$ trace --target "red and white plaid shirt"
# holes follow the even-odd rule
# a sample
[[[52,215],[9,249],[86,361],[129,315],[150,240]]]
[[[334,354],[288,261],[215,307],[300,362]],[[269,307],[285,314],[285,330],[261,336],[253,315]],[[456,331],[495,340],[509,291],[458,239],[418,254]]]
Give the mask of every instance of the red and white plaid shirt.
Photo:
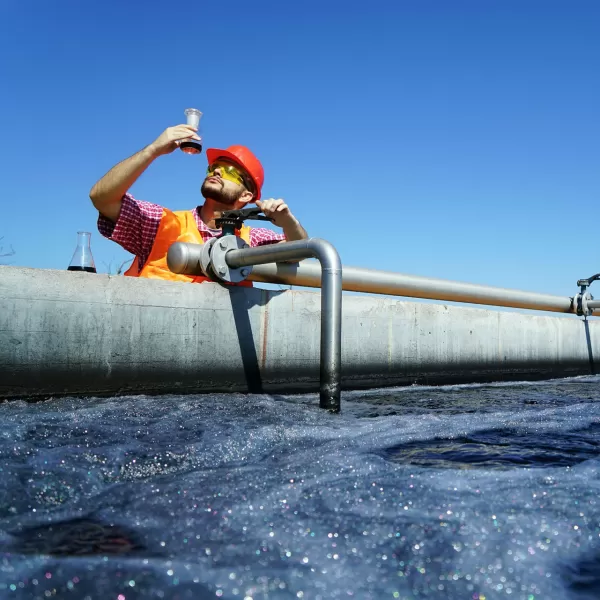
[[[129,194],[124,194],[122,201],[122,205],[118,221],[114,223],[106,217],[99,215],[97,227],[101,235],[117,243],[127,251],[137,256],[140,269],[144,265],[148,258],[156,237],[163,211],[162,206],[145,201],[136,200]],[[266,228],[250,228],[250,246],[254,247],[276,243],[285,240],[285,235],[276,233]],[[222,231],[208,228],[201,218],[197,209],[192,210],[198,229],[204,242],[221,235]]]

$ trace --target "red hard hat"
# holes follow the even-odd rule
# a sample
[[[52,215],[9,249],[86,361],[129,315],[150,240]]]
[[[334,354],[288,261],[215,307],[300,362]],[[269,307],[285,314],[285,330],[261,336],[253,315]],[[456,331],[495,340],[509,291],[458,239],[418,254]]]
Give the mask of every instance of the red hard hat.
[[[220,159],[226,159],[239,166],[248,174],[254,183],[256,189],[255,192],[254,201],[259,200],[261,196],[261,191],[264,180],[264,171],[262,165],[256,157],[247,147],[239,145],[234,145],[224,150],[211,148],[206,150],[206,153],[209,165]]]

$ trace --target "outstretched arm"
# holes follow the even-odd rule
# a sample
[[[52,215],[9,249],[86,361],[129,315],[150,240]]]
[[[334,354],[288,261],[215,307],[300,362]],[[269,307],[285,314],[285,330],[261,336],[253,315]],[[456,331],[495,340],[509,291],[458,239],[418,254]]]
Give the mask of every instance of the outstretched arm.
[[[124,160],[115,166],[94,185],[90,192],[90,198],[98,211],[113,222],[117,221],[120,213],[122,200],[124,195],[152,162],[159,156],[173,152],[178,147],[180,140],[188,138],[200,139],[197,135],[195,129],[186,125],[178,125],[167,129],[152,143],[144,148],[134,155]]]

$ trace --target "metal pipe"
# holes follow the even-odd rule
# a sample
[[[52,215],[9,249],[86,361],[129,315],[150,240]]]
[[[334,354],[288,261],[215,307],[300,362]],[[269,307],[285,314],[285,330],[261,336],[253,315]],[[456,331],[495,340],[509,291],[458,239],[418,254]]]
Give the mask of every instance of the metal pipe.
[[[566,313],[575,313],[574,298],[487,286],[353,267],[344,267],[342,275],[342,290],[439,300]],[[289,284],[318,288],[321,284],[321,271],[318,265],[310,262],[304,262],[296,264],[265,264],[272,260],[270,253],[275,246],[264,246],[251,249],[253,254],[267,258],[256,262],[252,272],[246,279],[258,282]],[[202,273],[195,254],[199,254],[201,246],[193,244],[178,243],[173,245],[169,251],[169,266],[174,272],[196,274]],[[232,250],[227,255],[228,261],[240,250]],[[593,301],[587,306],[598,309],[600,305]],[[288,255],[277,260],[289,260]],[[287,246],[298,242],[286,242]],[[172,252],[174,261],[170,261]]]
[[[234,268],[252,265],[264,265],[278,261],[295,260],[312,257],[316,258],[320,264],[320,268],[315,264],[315,287],[321,287],[321,330],[320,353],[320,407],[333,412],[340,412],[341,380],[341,334],[342,302],[342,268],[339,254],[329,242],[318,238],[229,251],[224,257],[229,267]],[[281,267],[281,264],[275,265],[271,267]],[[251,274],[247,279],[253,279]]]
[[[573,298],[487,286],[452,281],[362,268],[344,267],[342,275],[342,290],[450,301],[567,313],[574,313]],[[296,265],[288,264],[264,264],[254,267],[248,279],[253,281],[297,285],[309,287],[320,287],[320,273],[317,265],[308,262],[304,262]]]
[[[587,307],[590,309],[600,309],[600,300],[590,300],[592,301],[587,301]]]

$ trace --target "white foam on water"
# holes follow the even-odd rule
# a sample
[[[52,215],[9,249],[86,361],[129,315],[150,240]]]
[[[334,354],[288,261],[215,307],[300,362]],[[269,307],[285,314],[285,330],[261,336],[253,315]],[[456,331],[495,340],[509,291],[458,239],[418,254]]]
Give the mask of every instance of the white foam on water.
[[[566,598],[586,598],[597,592],[600,578],[581,586],[581,564],[598,560],[600,521],[600,463],[589,453],[577,459],[582,444],[600,443],[600,436],[578,439],[577,432],[592,430],[600,421],[600,405],[588,398],[596,378],[530,385],[512,384],[372,391],[368,394],[346,394],[341,416],[319,411],[317,396],[285,397],[234,395],[136,397],[84,400],[68,399],[35,405],[4,405],[0,434],[3,475],[0,491],[0,544],[6,553],[5,572],[14,584],[28,580],[27,586],[14,590],[16,598],[71,584],[81,593],[131,597],[184,597],[259,598]],[[567,466],[536,468],[491,468],[485,465],[412,464],[409,453],[415,449],[491,433],[527,439],[573,436],[573,459]],[[134,529],[141,549],[126,556],[60,557],[40,556],[30,539],[28,554],[18,548],[33,526],[60,529],[63,522],[83,517]],[[442,409],[402,410],[403,399],[416,396],[419,402],[439,398]],[[465,392],[469,403],[480,396],[486,411],[460,412],[453,399]],[[396,415],[370,404],[373,397],[386,397],[386,408],[396,398]],[[519,399],[534,395],[538,404],[524,404]],[[521,447],[506,447],[507,456]]]

